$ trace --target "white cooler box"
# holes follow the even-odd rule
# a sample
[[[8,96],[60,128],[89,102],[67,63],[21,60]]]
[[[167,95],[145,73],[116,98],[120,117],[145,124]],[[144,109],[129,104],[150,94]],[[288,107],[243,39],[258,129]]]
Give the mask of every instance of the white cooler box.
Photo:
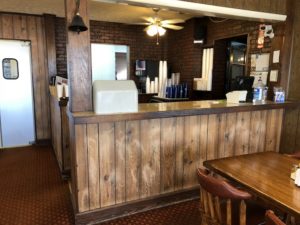
[[[114,81],[108,80],[98,80],[93,82],[93,100],[94,112],[97,114],[126,113],[124,112],[138,112],[138,92],[135,84],[133,80],[120,81],[112,80]]]

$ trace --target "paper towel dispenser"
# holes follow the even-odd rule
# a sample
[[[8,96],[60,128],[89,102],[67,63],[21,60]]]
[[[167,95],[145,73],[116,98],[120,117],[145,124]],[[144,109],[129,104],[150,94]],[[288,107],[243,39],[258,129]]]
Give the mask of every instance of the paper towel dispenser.
[[[108,114],[115,113],[134,112],[138,112],[138,92],[134,81],[130,80],[96,80],[93,84],[93,100],[94,112],[97,114]]]

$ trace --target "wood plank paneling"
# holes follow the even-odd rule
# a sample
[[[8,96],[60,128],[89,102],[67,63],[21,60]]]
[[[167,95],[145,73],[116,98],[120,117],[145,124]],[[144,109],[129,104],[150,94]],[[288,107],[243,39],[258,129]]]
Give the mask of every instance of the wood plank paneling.
[[[218,122],[218,151],[217,149],[218,154],[218,158],[226,157],[225,156],[225,135],[227,115],[225,114],[220,114],[217,116]]]
[[[274,149],[277,151],[279,151],[279,141],[281,132],[282,120],[277,119],[281,117],[282,117],[282,110],[270,110],[269,112],[268,110],[267,125],[268,132],[266,132],[265,151],[274,151]]]
[[[126,171],[126,145],[125,141],[126,133],[126,125],[124,121],[120,122],[116,122],[115,125],[115,144],[116,164],[116,204],[125,202],[126,198],[126,194],[125,190],[126,186],[125,187],[126,181],[125,183]]]
[[[89,188],[90,206],[90,210],[95,209],[100,207],[100,178],[99,180],[100,174],[99,153],[99,145],[98,132],[99,134],[98,128],[98,124],[88,124],[87,127],[87,134],[88,156],[88,172]]]
[[[227,7],[238,8],[242,9],[258,11],[274,13],[285,14],[286,12],[286,8],[287,0],[185,0],[183,1],[201,3],[205,4],[221,6]]]
[[[218,138],[217,140],[218,134],[218,121],[217,114],[213,114],[208,116],[208,130],[207,147],[207,151],[206,156],[207,154],[207,160],[209,160],[217,158],[218,152],[217,153],[218,143]]]
[[[76,140],[75,138],[76,154],[76,161],[77,169],[76,167],[77,174],[76,172],[77,177],[80,177],[80,179],[77,179],[77,194],[78,208],[79,212],[81,212],[88,211],[90,208],[89,203],[90,205],[89,186],[89,170],[88,157],[87,153],[88,149],[87,142],[87,125],[75,125],[75,132]]]
[[[13,22],[13,15],[9,14],[3,14],[2,17],[2,34],[4,39],[14,39],[14,35]]]
[[[176,163],[175,182],[175,190],[181,190],[183,186],[183,163],[184,143],[184,128],[183,130],[184,124],[184,117],[178,117],[176,118],[176,122],[175,133],[176,131],[175,137],[175,141],[176,149],[175,147],[176,155],[176,160],[175,165]]]
[[[114,129],[114,123],[103,123],[99,125],[99,134],[100,156],[100,183],[101,207],[103,207],[115,204],[115,147],[114,140],[115,142]]]
[[[176,118],[167,118],[161,120],[161,175],[161,192],[167,192],[172,191],[176,188],[175,187],[176,155],[175,145],[176,143]]]
[[[285,114],[284,118],[282,135],[280,147],[281,152],[287,153],[291,153],[300,148],[296,148],[296,142],[299,138],[298,136],[300,133],[298,132],[297,132],[299,128],[299,120],[300,112],[299,108],[295,108],[293,109],[289,109],[285,110]]]
[[[237,114],[235,113],[228,113],[227,116],[225,132],[225,139],[224,150],[225,148],[224,157],[226,157],[233,156],[234,154],[235,145],[236,129],[236,124]]]
[[[203,161],[207,160],[207,152],[208,134],[208,115],[203,115],[201,116],[200,117],[200,127],[199,150],[200,154],[199,152],[200,161],[199,162],[201,168],[203,165]]]
[[[100,122],[96,124],[90,124],[76,125],[75,131],[76,135],[74,139],[76,148],[77,170],[77,191],[75,198],[80,212],[106,207],[135,200],[141,201],[147,198],[154,198],[162,194],[194,188],[198,185],[196,173],[196,168],[201,167],[204,160],[256,152],[265,150],[265,145],[268,150],[276,151],[280,143],[279,138],[283,113],[283,109],[274,109],[248,112],[227,113],[164,118],[144,120],[135,120],[115,122]]]
[[[250,130],[250,126],[251,112],[241,112],[237,113],[236,129],[235,146],[235,155],[239,155],[246,154],[249,152],[249,144]]]
[[[160,119],[155,119],[153,120],[145,120],[141,121],[141,180],[141,197],[146,197],[160,193],[160,186],[161,182],[160,173],[160,161],[161,163],[160,154]]]
[[[70,108],[72,112],[88,111],[92,111],[92,78],[91,74],[90,45],[90,31],[86,32],[81,32],[79,36],[77,32],[67,32],[67,56],[68,64],[67,62],[69,89],[70,87]],[[67,24],[70,24],[74,16],[74,11],[76,7],[76,2],[72,0],[65,0],[66,16]],[[87,27],[89,27],[88,8],[88,1],[81,1],[80,6],[80,15],[84,22]]]
[[[266,111],[254,111],[256,112],[252,112],[251,117],[250,140],[249,153],[262,152],[264,151],[264,146],[260,143],[264,143],[265,141],[266,121]]]
[[[27,40],[28,39],[27,34],[27,20],[26,16],[19,15],[15,15],[14,17],[13,15],[13,27],[14,39],[25,40]]]
[[[50,126],[49,93],[48,87],[47,62],[46,48],[45,41],[44,24],[41,16],[22,15],[18,14],[12,14],[0,13],[1,24],[0,29],[0,38],[15,40],[15,39],[24,40],[29,40],[31,44],[32,73],[34,100],[35,123],[36,127],[36,140],[50,139],[51,135]]]
[[[38,56],[37,56],[39,59],[38,63],[39,67],[39,93],[38,93],[41,97],[41,102],[39,107],[41,108],[41,114],[43,118],[39,119],[39,121],[44,121],[41,124],[42,135],[44,138],[49,137],[50,137],[49,132],[49,116],[45,116],[45,115],[49,115],[49,92],[48,92],[44,90],[48,90],[48,74],[46,58],[46,51],[45,47],[46,45],[45,40],[44,25],[44,21],[42,17],[38,17],[37,19],[36,17],[37,32],[38,46]]]
[[[183,187],[186,188],[194,186],[197,184],[197,177],[195,172],[198,167],[200,166],[199,163],[200,154],[199,151],[199,136],[200,116],[187,116],[189,117],[185,117],[184,132],[184,141],[185,145],[184,150],[184,154],[183,175]]]
[[[141,166],[140,143],[140,122],[138,121],[129,121],[127,122],[126,123],[126,183],[127,181],[126,188],[126,201],[137,200],[140,196],[140,170]]]

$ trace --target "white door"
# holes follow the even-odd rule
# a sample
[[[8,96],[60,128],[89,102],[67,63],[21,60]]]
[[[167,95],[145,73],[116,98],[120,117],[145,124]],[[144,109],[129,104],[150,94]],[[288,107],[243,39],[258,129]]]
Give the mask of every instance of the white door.
[[[33,99],[32,82],[31,61],[30,42],[9,40],[0,40],[0,64],[1,62],[0,71],[0,132],[1,136],[0,141],[0,147],[11,147],[28,145],[35,141],[35,131],[34,114]]]

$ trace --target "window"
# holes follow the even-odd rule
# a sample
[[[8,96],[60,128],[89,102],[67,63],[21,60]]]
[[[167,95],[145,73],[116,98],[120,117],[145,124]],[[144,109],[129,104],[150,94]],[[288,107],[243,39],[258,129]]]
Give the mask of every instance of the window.
[[[18,79],[19,75],[18,61],[16,59],[12,58],[4,58],[2,61],[3,77],[6,79]]]

